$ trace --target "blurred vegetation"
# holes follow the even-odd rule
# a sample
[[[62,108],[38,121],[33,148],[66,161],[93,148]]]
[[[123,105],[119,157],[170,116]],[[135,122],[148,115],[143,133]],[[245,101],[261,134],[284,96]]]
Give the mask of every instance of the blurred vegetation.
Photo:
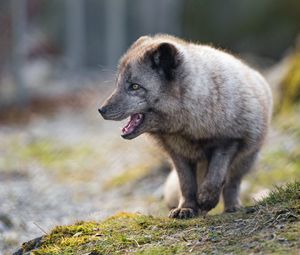
[[[129,183],[137,181],[146,177],[154,170],[148,167],[150,166],[146,163],[141,163],[127,169],[123,172],[113,177],[106,182],[104,184],[104,190],[108,190],[112,188],[116,188],[124,185]]]
[[[289,0],[285,1],[279,0],[266,0],[262,1],[258,0],[230,0],[225,2],[218,0],[205,0],[201,1],[195,0],[187,0],[184,13],[184,36],[190,39],[207,43],[213,43],[221,47],[233,50],[237,52],[250,52],[259,56],[278,59],[294,42],[300,31],[300,1],[296,0]]]
[[[300,31],[300,2],[297,0],[266,0],[262,1],[258,0],[229,0],[225,3],[221,0],[178,0],[177,10],[172,8],[164,10],[165,22],[164,26],[157,23],[157,17],[148,17],[148,13],[153,11],[145,8],[147,0],[132,0],[126,2],[126,15],[124,20],[126,32],[125,45],[121,46],[125,49],[138,37],[144,34],[153,33],[174,33],[185,38],[206,43],[212,43],[218,46],[238,52],[250,52],[254,54],[274,59],[279,59],[285,51],[294,41]],[[93,63],[96,63],[95,54],[99,57],[104,56],[102,52],[99,56],[99,45],[104,48],[105,30],[105,1],[88,0],[85,4],[86,8],[86,34],[89,44],[87,51],[88,59],[93,59]],[[55,38],[63,48],[65,37],[65,27],[61,25],[65,22],[64,18],[65,2],[56,0],[50,1],[43,0],[38,3],[40,10],[36,12],[33,20],[38,24],[43,26],[43,30],[48,31],[51,38]],[[176,24],[169,24],[168,20],[172,18],[173,15],[177,15],[179,30],[172,27]],[[176,14],[170,12],[176,12]]]
[[[3,153],[3,157],[0,158],[0,171],[12,171],[17,169],[20,171],[24,171],[30,169],[34,166],[38,166],[47,171],[51,171],[56,176],[58,180],[69,181],[79,180],[84,181],[93,178],[97,169],[94,167],[100,162],[104,163],[104,158],[97,154],[90,147],[85,144],[74,146],[64,144],[55,139],[37,139],[30,141],[23,141],[17,137],[9,141],[6,149]]]
[[[123,17],[121,22],[125,38],[120,38],[119,47],[124,50],[141,35],[157,33],[170,33],[191,40],[208,43],[240,53],[250,52],[260,56],[278,60],[293,43],[300,31],[300,0],[263,0],[229,0],[225,3],[221,0],[194,0],[152,1],[154,6],[147,4],[148,0],[124,0],[126,3],[122,12]],[[67,1],[28,0],[29,5],[28,12],[29,34],[39,30],[55,46],[60,54],[64,55],[69,46],[67,41]],[[89,67],[102,65],[106,66],[107,36],[107,27],[114,29],[116,24],[107,25],[107,5],[106,1],[85,0],[84,9],[85,28],[84,37],[88,46],[84,46],[86,57],[85,62]],[[5,57],[2,61],[8,58],[6,49],[11,49],[11,24],[9,20],[10,10],[9,1],[0,1],[0,30],[5,37],[0,42],[0,56]],[[39,44],[36,40],[33,44]],[[161,4],[160,8],[155,5]]]
[[[300,105],[300,44],[297,49],[291,56],[289,60],[289,66],[287,74],[286,74],[281,83],[280,99],[277,106],[278,110],[282,113],[287,113],[292,110],[291,108],[296,106],[294,105]]]

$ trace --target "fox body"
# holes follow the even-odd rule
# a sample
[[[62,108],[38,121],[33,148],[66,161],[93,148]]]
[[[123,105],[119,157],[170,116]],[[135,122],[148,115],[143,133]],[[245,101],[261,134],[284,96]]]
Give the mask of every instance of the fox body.
[[[223,51],[208,46],[190,43],[175,37],[167,35],[142,36],[134,43],[120,60],[117,79],[117,88],[101,107],[99,111],[105,119],[120,120],[130,117],[128,124],[122,129],[122,136],[127,139],[132,139],[143,133],[148,133],[161,145],[170,157],[174,168],[167,182],[165,196],[167,203],[171,209],[169,216],[175,218],[187,218],[195,216],[200,212],[205,213],[216,206],[222,192],[225,211],[234,211],[240,207],[239,196],[239,189],[242,178],[252,167],[266,136],[272,113],[272,97],[270,89],[264,78],[257,72],[233,56]]]

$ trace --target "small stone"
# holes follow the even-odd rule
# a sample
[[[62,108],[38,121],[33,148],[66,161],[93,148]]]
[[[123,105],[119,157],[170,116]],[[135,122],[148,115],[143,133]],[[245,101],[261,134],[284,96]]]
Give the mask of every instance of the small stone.
[[[284,225],[280,224],[275,226],[277,227],[275,228],[280,229],[284,229]]]
[[[209,240],[212,242],[219,242],[220,240],[220,239],[216,237],[213,237]]]
[[[82,232],[78,232],[74,234],[73,237],[77,237],[82,235]]]
[[[277,240],[280,242],[285,242],[286,240],[286,239],[282,237],[278,237]]]
[[[272,233],[268,238],[268,240],[272,240],[276,238],[276,234],[274,233]]]
[[[245,213],[248,214],[254,213],[256,210],[256,208],[254,207],[249,207],[245,208]]]
[[[158,225],[157,227],[156,225],[152,227],[153,232],[154,231],[158,230]]]
[[[245,221],[242,219],[236,219],[233,221],[239,223]]]

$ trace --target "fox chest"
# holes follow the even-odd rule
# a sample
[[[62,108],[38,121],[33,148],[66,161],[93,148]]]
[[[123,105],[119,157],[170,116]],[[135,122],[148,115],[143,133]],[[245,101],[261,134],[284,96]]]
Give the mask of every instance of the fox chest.
[[[162,138],[162,140],[163,144],[167,151],[171,151],[176,154],[188,159],[193,160],[201,160],[207,157],[206,156],[206,155],[202,142],[194,140],[190,140],[184,137],[180,136],[176,136],[169,135]]]

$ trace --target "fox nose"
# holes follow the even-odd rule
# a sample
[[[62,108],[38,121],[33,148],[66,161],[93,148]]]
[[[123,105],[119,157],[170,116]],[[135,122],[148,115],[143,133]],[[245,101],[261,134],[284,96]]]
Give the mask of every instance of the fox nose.
[[[107,111],[108,110],[104,107],[100,108],[99,107],[98,111],[103,117],[104,115]]]

